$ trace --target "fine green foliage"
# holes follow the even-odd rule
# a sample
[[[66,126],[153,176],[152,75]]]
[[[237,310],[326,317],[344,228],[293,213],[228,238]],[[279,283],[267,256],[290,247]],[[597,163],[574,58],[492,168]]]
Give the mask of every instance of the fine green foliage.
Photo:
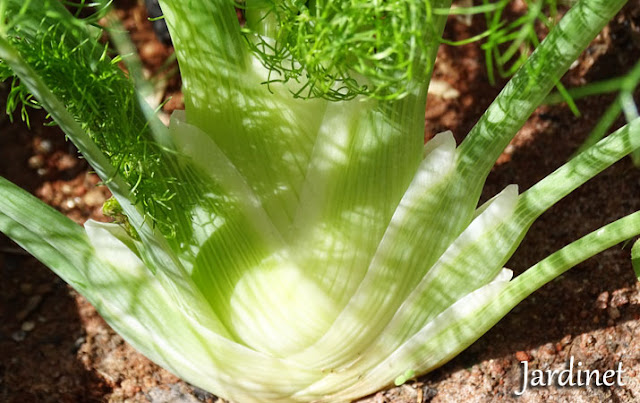
[[[102,32],[91,25],[102,13],[97,13],[85,21],[67,18],[68,13],[59,3],[47,4],[47,14],[42,8],[28,7],[19,10],[20,18],[11,21],[3,30],[14,49],[22,55],[23,59],[60,100],[69,113],[107,158],[119,176],[130,185],[134,203],[140,203],[149,219],[168,233],[174,231],[174,226],[167,215],[168,211],[180,205],[178,200],[171,201],[178,194],[170,183],[177,183],[165,170],[166,162],[160,160],[161,147],[150,134],[147,121],[140,108],[135,91],[129,80],[118,65],[120,58],[110,59],[107,46],[98,41]],[[17,108],[22,108],[22,117],[28,116],[24,106],[41,106],[32,96],[28,86],[17,78],[13,80],[6,108],[9,115]],[[7,64],[0,62],[0,81],[15,76]],[[17,13],[22,4],[18,2],[5,2],[6,13]],[[158,184],[157,175],[166,175],[166,183]],[[108,182],[112,177],[102,178]]]
[[[409,0],[393,0],[381,2],[362,0],[345,2],[332,0],[319,2],[283,1],[268,0],[259,2],[247,1],[240,5],[245,9],[247,41],[266,66],[274,73],[267,82],[303,81],[293,94],[307,98],[320,96],[333,100],[350,99],[361,94],[383,99],[392,99],[408,95],[414,86],[424,82],[432,66],[432,54],[439,39],[437,18],[432,15],[430,2],[421,3]],[[435,6],[445,5],[446,1],[438,1]]]
[[[179,62],[186,110],[175,112],[167,129],[141,101],[148,90],[127,40],[115,24],[107,31],[124,56],[111,59],[92,18],[78,19],[55,0],[0,0],[0,75],[13,78],[10,111],[24,103],[45,108],[115,195],[103,208],[115,223],[87,222],[83,229],[5,180],[0,178],[0,228],[89,299],[112,327],[143,354],[192,383],[225,398],[241,402],[348,401],[432,370],[470,345],[527,295],[574,265],[607,248],[640,234],[640,213],[631,214],[561,249],[511,281],[512,273],[503,267],[537,217],[583,183],[640,147],[640,118],[629,119],[629,123],[583,152],[521,195],[513,184],[479,207],[484,182],[499,155],[589,42],[626,2],[622,0],[581,0],[567,13],[515,75],[458,147],[451,132],[442,133],[423,145],[424,111],[430,76],[450,1],[301,1],[161,0]],[[239,24],[235,6],[241,6],[247,23]],[[128,75],[119,68],[125,61]]]
[[[497,0],[493,2],[484,0],[482,5],[472,6],[459,6],[450,10],[453,15],[470,16],[476,14],[484,14],[487,26],[487,30],[473,37],[454,42],[443,39],[443,43],[454,45],[461,45],[480,40],[484,41],[481,47],[485,53],[485,59],[489,82],[495,84],[497,75],[502,78],[509,78],[524,64],[540,43],[538,31],[541,26],[550,31],[560,19],[560,12],[565,12],[572,1],[540,0],[529,0],[520,5],[525,9],[518,11],[518,19],[512,16],[508,17],[508,8],[516,2],[509,0]],[[579,116],[579,112],[572,98],[561,83],[557,81],[558,94],[568,105],[575,114]],[[435,9],[434,13],[445,13],[449,10]]]
[[[525,62],[540,42],[537,31],[537,25],[543,26],[547,29],[552,29],[559,20],[559,9],[565,9],[572,2],[568,1],[546,0],[529,0],[524,3],[524,9],[517,18],[507,18],[508,8],[514,3],[510,0],[498,0],[494,1],[484,0],[481,5],[467,5],[467,2],[458,2],[457,7],[450,9],[434,9],[433,12],[437,14],[468,16],[478,14],[484,14],[488,30],[474,37],[457,42],[443,41],[450,44],[459,45],[482,39],[483,41],[482,48],[485,52],[485,56],[489,81],[495,83],[496,71],[501,78],[511,77]]]
[[[596,124],[583,144],[579,147],[574,156],[579,154],[595,144],[605,136],[615,122],[622,114],[627,122],[630,122],[639,116],[637,107],[633,95],[640,83],[640,60],[635,65],[626,75],[608,80],[592,83],[583,87],[569,90],[569,94],[572,98],[577,99],[586,96],[610,92],[617,92],[618,94],[615,100],[609,106]],[[561,97],[557,94],[553,94],[548,97],[546,102],[553,104],[553,103],[562,102]],[[640,166],[640,152],[637,150],[631,155],[636,166]]]
[[[539,40],[535,25],[540,24],[550,30],[559,21],[558,10],[559,3],[569,3],[552,0],[531,0],[526,2],[526,11],[523,15],[511,22],[507,22],[505,17],[506,9],[510,2],[509,0],[502,0],[494,3],[497,8],[484,13],[489,33],[486,42],[482,45],[485,52],[490,82],[495,82],[495,70],[502,77],[509,77],[515,73],[539,44]],[[483,3],[488,4],[487,0]]]

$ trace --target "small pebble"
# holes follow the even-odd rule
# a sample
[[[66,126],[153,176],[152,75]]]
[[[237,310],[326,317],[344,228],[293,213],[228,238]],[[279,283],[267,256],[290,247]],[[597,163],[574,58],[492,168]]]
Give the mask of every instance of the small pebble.
[[[21,283],[20,286],[20,290],[23,294],[28,295],[32,293],[33,291],[33,285],[30,283]]]
[[[61,192],[66,195],[72,194],[71,193],[73,189],[72,186],[67,183],[64,183],[60,188]]]
[[[43,154],[46,154],[51,152],[53,148],[51,141],[46,139],[42,139],[42,140],[36,143],[35,148],[36,152]]]
[[[19,342],[23,341],[26,337],[27,333],[25,331],[21,330],[19,331],[13,332],[11,335],[11,337],[14,341]]]
[[[163,45],[156,41],[149,41],[141,46],[140,53],[143,59],[147,59],[158,58],[158,56],[163,54],[165,49]]]
[[[101,191],[97,189],[92,189],[91,191],[87,192],[85,196],[84,197],[84,201],[87,206],[94,207],[100,206],[104,203],[105,199],[105,197]]]
[[[49,199],[50,201],[53,196],[54,191],[53,187],[50,182],[46,182],[37,190],[36,195],[40,198],[48,201]]]
[[[60,158],[57,163],[57,168],[60,170],[66,170],[74,168],[78,163],[78,159],[68,154],[63,154]]]
[[[66,199],[63,206],[65,208],[68,210],[70,210],[76,207],[76,204],[74,200],[72,199]]]
[[[73,195],[77,197],[85,195],[87,191],[86,187],[83,185],[79,186],[76,186],[73,191]]]
[[[610,318],[610,319],[615,320],[619,318],[620,318],[621,315],[619,310],[617,307],[613,306],[609,306],[608,310],[608,314]]]
[[[86,338],[84,336],[80,336],[82,337],[77,338],[74,343],[74,347],[78,349],[86,342]]]
[[[172,94],[168,101],[164,104],[163,109],[164,110],[169,112],[173,111],[177,109],[184,109],[184,97],[181,91],[178,93]]]
[[[530,356],[527,352],[523,351],[519,351],[515,353],[515,355],[516,359],[521,362],[525,361],[529,362],[531,358]]]
[[[603,310],[607,308],[609,299],[609,292],[607,291],[603,291],[598,297],[596,301],[596,307],[599,309]]]
[[[197,403],[200,401],[194,395],[190,394],[188,389],[182,387],[178,384],[170,385],[170,390],[167,390],[162,387],[155,387],[149,390],[147,394],[151,403]]]
[[[25,332],[29,332],[33,330],[35,327],[35,322],[33,321],[25,321],[21,326],[21,330]]]
[[[28,166],[32,169],[38,169],[43,167],[44,165],[44,159],[41,155],[37,154],[39,155],[34,155],[29,158],[28,161]]]

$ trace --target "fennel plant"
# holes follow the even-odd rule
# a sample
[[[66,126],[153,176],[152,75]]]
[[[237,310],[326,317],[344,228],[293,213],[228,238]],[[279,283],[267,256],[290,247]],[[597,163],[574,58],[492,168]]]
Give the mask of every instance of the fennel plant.
[[[520,69],[458,147],[450,133],[442,133],[423,146],[424,110],[430,75],[446,16],[432,11],[450,7],[448,0],[332,1],[243,1],[246,25],[239,25],[233,1],[225,0],[161,0],[179,63],[185,98],[185,112],[175,112],[167,129],[141,100],[147,91],[135,60],[127,56],[129,76],[123,73],[100,39],[97,17],[76,18],[56,0],[0,0],[0,78],[14,77],[7,108],[36,103],[44,107],[112,191],[122,222],[107,224],[90,221],[83,228],[4,179],[0,179],[0,229],[44,263],[88,299],[112,327],[145,356],[197,386],[234,401],[348,401],[440,366],[476,340],[527,295],[579,262],[640,233],[640,213],[634,213],[572,243],[513,279],[504,265],[537,217],[574,189],[640,146],[640,120],[636,119],[588,149],[521,195],[513,184],[482,206],[477,206],[484,181],[500,153],[588,43],[626,2],[622,0],[582,0],[575,4]],[[128,43],[116,28],[111,37],[126,53]]]

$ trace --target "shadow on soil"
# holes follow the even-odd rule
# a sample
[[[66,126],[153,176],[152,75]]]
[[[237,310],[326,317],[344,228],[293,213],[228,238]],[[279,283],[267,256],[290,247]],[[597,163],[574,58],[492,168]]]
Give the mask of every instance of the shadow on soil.
[[[68,286],[53,273],[0,233],[0,402],[85,402],[100,401],[111,390],[99,375],[86,369],[78,359],[76,353],[84,341],[84,332],[78,315],[77,306]],[[67,147],[61,135],[42,125],[42,114],[32,113],[32,134],[22,125],[10,126],[6,115],[0,114],[0,175],[33,192],[46,181],[74,176],[78,172],[60,172],[56,178],[46,175],[38,175],[37,169],[29,169],[29,159],[33,156],[34,138],[51,139],[53,149],[63,150]],[[0,93],[0,99],[5,99],[6,95]]]

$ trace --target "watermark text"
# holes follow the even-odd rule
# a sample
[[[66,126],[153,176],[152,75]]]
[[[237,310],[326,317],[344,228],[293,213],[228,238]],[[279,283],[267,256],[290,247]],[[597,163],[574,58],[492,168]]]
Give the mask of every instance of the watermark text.
[[[554,385],[560,387],[614,386],[622,386],[626,385],[622,381],[622,374],[626,371],[622,369],[622,363],[619,362],[616,369],[611,369],[604,371],[583,368],[583,363],[579,361],[575,364],[573,355],[571,356],[565,369],[559,370],[545,370],[537,369],[529,372],[528,361],[521,361],[523,374],[523,379],[521,389],[515,392],[515,395],[520,396],[526,391],[528,387],[545,387]]]

